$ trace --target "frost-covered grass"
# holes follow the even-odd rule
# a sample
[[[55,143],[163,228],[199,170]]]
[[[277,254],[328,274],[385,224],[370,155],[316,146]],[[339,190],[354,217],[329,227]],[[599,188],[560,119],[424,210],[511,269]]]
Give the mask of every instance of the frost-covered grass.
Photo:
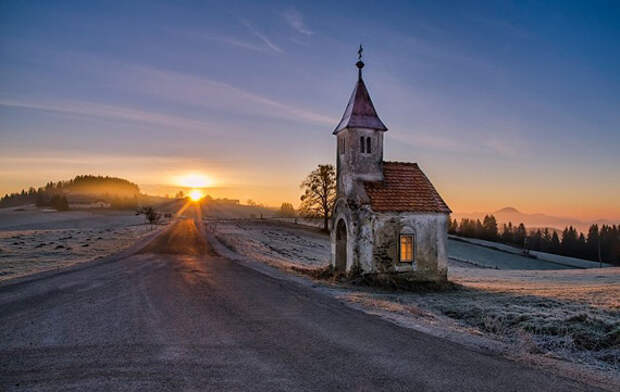
[[[462,322],[467,325],[497,336],[503,340],[519,344],[529,340],[527,350],[531,353],[553,353],[567,360],[578,359],[620,370],[620,311],[595,307],[588,304],[531,295],[526,295],[510,292],[493,292],[491,296],[488,291],[468,288],[457,294],[444,294],[437,296],[414,296],[408,299],[442,314]]]
[[[304,228],[276,222],[256,220],[220,220],[215,223],[207,221],[207,228],[215,228],[217,238],[229,248],[245,256],[270,264],[290,266],[295,265],[309,267],[319,267],[329,264],[330,248],[328,236],[317,229]]]
[[[501,269],[526,269],[537,270],[569,268],[569,267],[554,264],[540,260],[523,256],[517,254],[500,251],[481,246],[452,239],[449,239],[447,244],[448,256],[457,260],[469,263],[483,267]]]
[[[575,267],[578,268],[599,268],[599,263],[588,260],[536,251],[530,251],[530,254],[536,257],[539,261],[543,262],[545,261],[553,263],[551,268],[556,269]],[[450,244],[453,242],[465,242],[470,244],[479,245],[488,248],[494,252],[493,248],[520,256],[522,249],[506,244],[477,239],[461,237],[450,235],[449,240]],[[455,248],[454,253],[456,257],[460,256],[456,254],[457,250],[454,246],[449,245],[449,247]],[[611,267],[611,265],[603,263],[602,267]]]
[[[0,281],[51,269],[59,268],[90,260],[119,251],[131,245],[140,237],[150,232],[152,228],[144,224],[144,216],[137,216],[132,212],[104,212],[96,213],[84,211],[48,212],[32,208],[22,209],[1,209],[0,214]]]
[[[542,355],[582,365],[604,371],[620,372],[620,310],[592,306],[586,303],[510,292],[493,292],[465,287],[461,290],[453,292],[429,293],[382,293],[363,291],[355,291],[342,294],[343,299],[363,305],[370,309],[381,309],[407,317],[407,322],[426,328],[465,332],[464,341],[468,340],[467,335],[489,337],[510,346],[514,354]]]
[[[428,331],[438,329],[440,336],[459,334],[456,340],[465,342],[478,335],[509,345],[511,352],[557,359],[613,373],[620,372],[620,268],[551,270],[550,263],[456,241],[449,241],[449,254],[471,259],[478,265],[500,266],[504,269],[462,267],[462,263],[449,261],[449,279],[462,288],[453,291],[416,293],[408,292],[383,292],[370,288],[331,286],[331,293],[352,304],[360,305],[364,309]],[[329,237],[314,230],[258,221],[221,221],[215,228],[216,236],[230,248],[248,257],[274,265],[287,266],[326,266],[329,259]],[[536,266],[546,268],[537,271]]]

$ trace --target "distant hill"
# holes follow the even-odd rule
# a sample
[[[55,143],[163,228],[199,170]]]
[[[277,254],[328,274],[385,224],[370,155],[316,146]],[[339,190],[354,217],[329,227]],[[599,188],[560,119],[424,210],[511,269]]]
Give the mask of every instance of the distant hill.
[[[85,204],[99,200],[104,200],[116,208],[135,208],[140,191],[138,185],[122,178],[105,176],[81,175],[67,181],[49,182],[43,187],[25,189],[18,193],[7,194],[0,199],[0,207],[10,207],[28,204],[35,204],[40,207],[49,206],[52,199],[63,198],[64,202]]]
[[[512,207],[505,207],[501,209],[494,212],[494,214],[510,214],[508,213],[518,214],[520,213],[516,208]]]
[[[60,187],[66,193],[86,195],[108,195],[118,197],[134,197],[140,193],[138,185],[125,179],[115,177],[86,175],[80,175],[68,181],[60,182],[56,185],[56,188]]]
[[[499,225],[500,224],[511,222],[515,224],[523,223],[528,229],[537,228],[542,228],[546,227],[551,229],[562,230],[568,226],[573,226],[578,230],[583,232],[588,230],[589,226],[596,223],[600,225],[604,224],[611,225],[620,223],[618,222],[605,219],[601,219],[594,221],[585,221],[574,218],[553,216],[540,213],[531,213],[533,214],[524,213],[513,207],[508,206],[493,212],[453,213],[451,218],[460,220],[464,218],[473,219],[483,219],[485,215],[493,214],[495,217]]]

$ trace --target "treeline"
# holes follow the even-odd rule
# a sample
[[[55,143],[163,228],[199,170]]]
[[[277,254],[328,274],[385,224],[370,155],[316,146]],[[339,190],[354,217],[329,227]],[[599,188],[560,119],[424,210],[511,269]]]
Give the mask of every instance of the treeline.
[[[64,191],[83,194],[106,194],[113,195],[117,197],[132,197],[139,194],[139,189],[138,185],[125,179],[115,177],[86,175],[80,175],[68,181],[61,181],[56,184],[57,188],[59,185]]]
[[[521,247],[526,250],[532,250],[591,260],[620,265],[620,226],[614,225],[591,225],[587,234],[581,233],[571,226],[565,228],[559,236],[555,230],[545,229],[527,230],[523,222],[516,226],[509,222],[500,229],[494,216],[488,214],[482,221],[464,218],[459,222],[450,218],[448,232],[455,235],[504,243]]]
[[[24,190],[20,193],[7,194],[0,199],[0,207],[9,207],[18,206],[26,204],[34,204],[39,207],[51,207],[61,211],[69,210],[68,200],[63,192],[48,184],[45,188],[41,187],[38,190],[31,186],[28,191]]]
[[[135,209],[138,205],[139,187],[135,184],[121,178],[86,175],[81,175],[67,181],[49,182],[43,187],[36,188],[31,187],[18,193],[5,194],[0,200],[0,208],[5,207],[13,207],[28,204],[34,204],[40,207],[51,207],[60,210],[66,210],[70,207],[67,198],[67,193],[75,194],[88,195],[106,200],[110,204],[112,208],[123,209]]]

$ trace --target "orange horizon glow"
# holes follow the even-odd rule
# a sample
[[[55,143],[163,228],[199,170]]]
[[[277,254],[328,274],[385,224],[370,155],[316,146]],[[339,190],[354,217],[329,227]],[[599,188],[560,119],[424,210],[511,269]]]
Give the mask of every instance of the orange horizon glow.
[[[314,164],[298,164],[257,167],[220,167],[203,163],[195,164],[184,159],[160,162],[153,158],[137,157],[115,157],[111,162],[98,156],[89,156],[67,162],[38,158],[33,163],[24,158],[4,156],[0,158],[0,196],[34,187],[44,186],[49,181],[65,181],[79,174],[89,173],[114,176],[127,179],[139,185],[142,193],[170,198],[180,190],[187,196],[192,189],[197,189],[214,198],[238,199],[244,205],[250,199],[258,203],[277,208],[285,201],[299,207],[300,189],[298,185],[313,168]],[[606,181],[604,190],[599,183],[610,176],[592,177],[580,176],[583,183],[576,188],[569,177],[561,172],[552,172],[553,175],[540,175],[524,169],[521,176],[499,174],[490,169],[486,170],[483,175],[471,174],[483,169],[476,166],[460,166],[449,162],[449,157],[425,161],[424,169],[441,196],[455,213],[493,212],[505,207],[513,207],[524,213],[541,213],[553,216],[575,218],[586,221],[605,219],[616,221],[620,220],[620,205],[618,199],[620,184]],[[14,160],[20,163],[19,169],[15,169]]]
[[[173,182],[177,185],[188,188],[205,188],[210,187],[214,185],[214,181],[210,177],[205,174],[197,172],[192,172],[174,178]]]

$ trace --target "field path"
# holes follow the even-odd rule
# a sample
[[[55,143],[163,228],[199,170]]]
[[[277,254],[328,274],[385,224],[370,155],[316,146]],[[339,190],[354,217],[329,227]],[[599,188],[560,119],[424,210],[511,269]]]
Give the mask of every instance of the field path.
[[[81,267],[6,283],[0,286],[0,390],[69,390],[108,391],[112,390],[317,391],[341,390],[366,391],[392,390],[397,391],[569,391],[591,390],[586,386],[411,330],[398,327],[379,318],[349,308],[332,298],[290,281],[275,279],[214,254],[193,219],[184,219],[174,224],[139,253]]]

